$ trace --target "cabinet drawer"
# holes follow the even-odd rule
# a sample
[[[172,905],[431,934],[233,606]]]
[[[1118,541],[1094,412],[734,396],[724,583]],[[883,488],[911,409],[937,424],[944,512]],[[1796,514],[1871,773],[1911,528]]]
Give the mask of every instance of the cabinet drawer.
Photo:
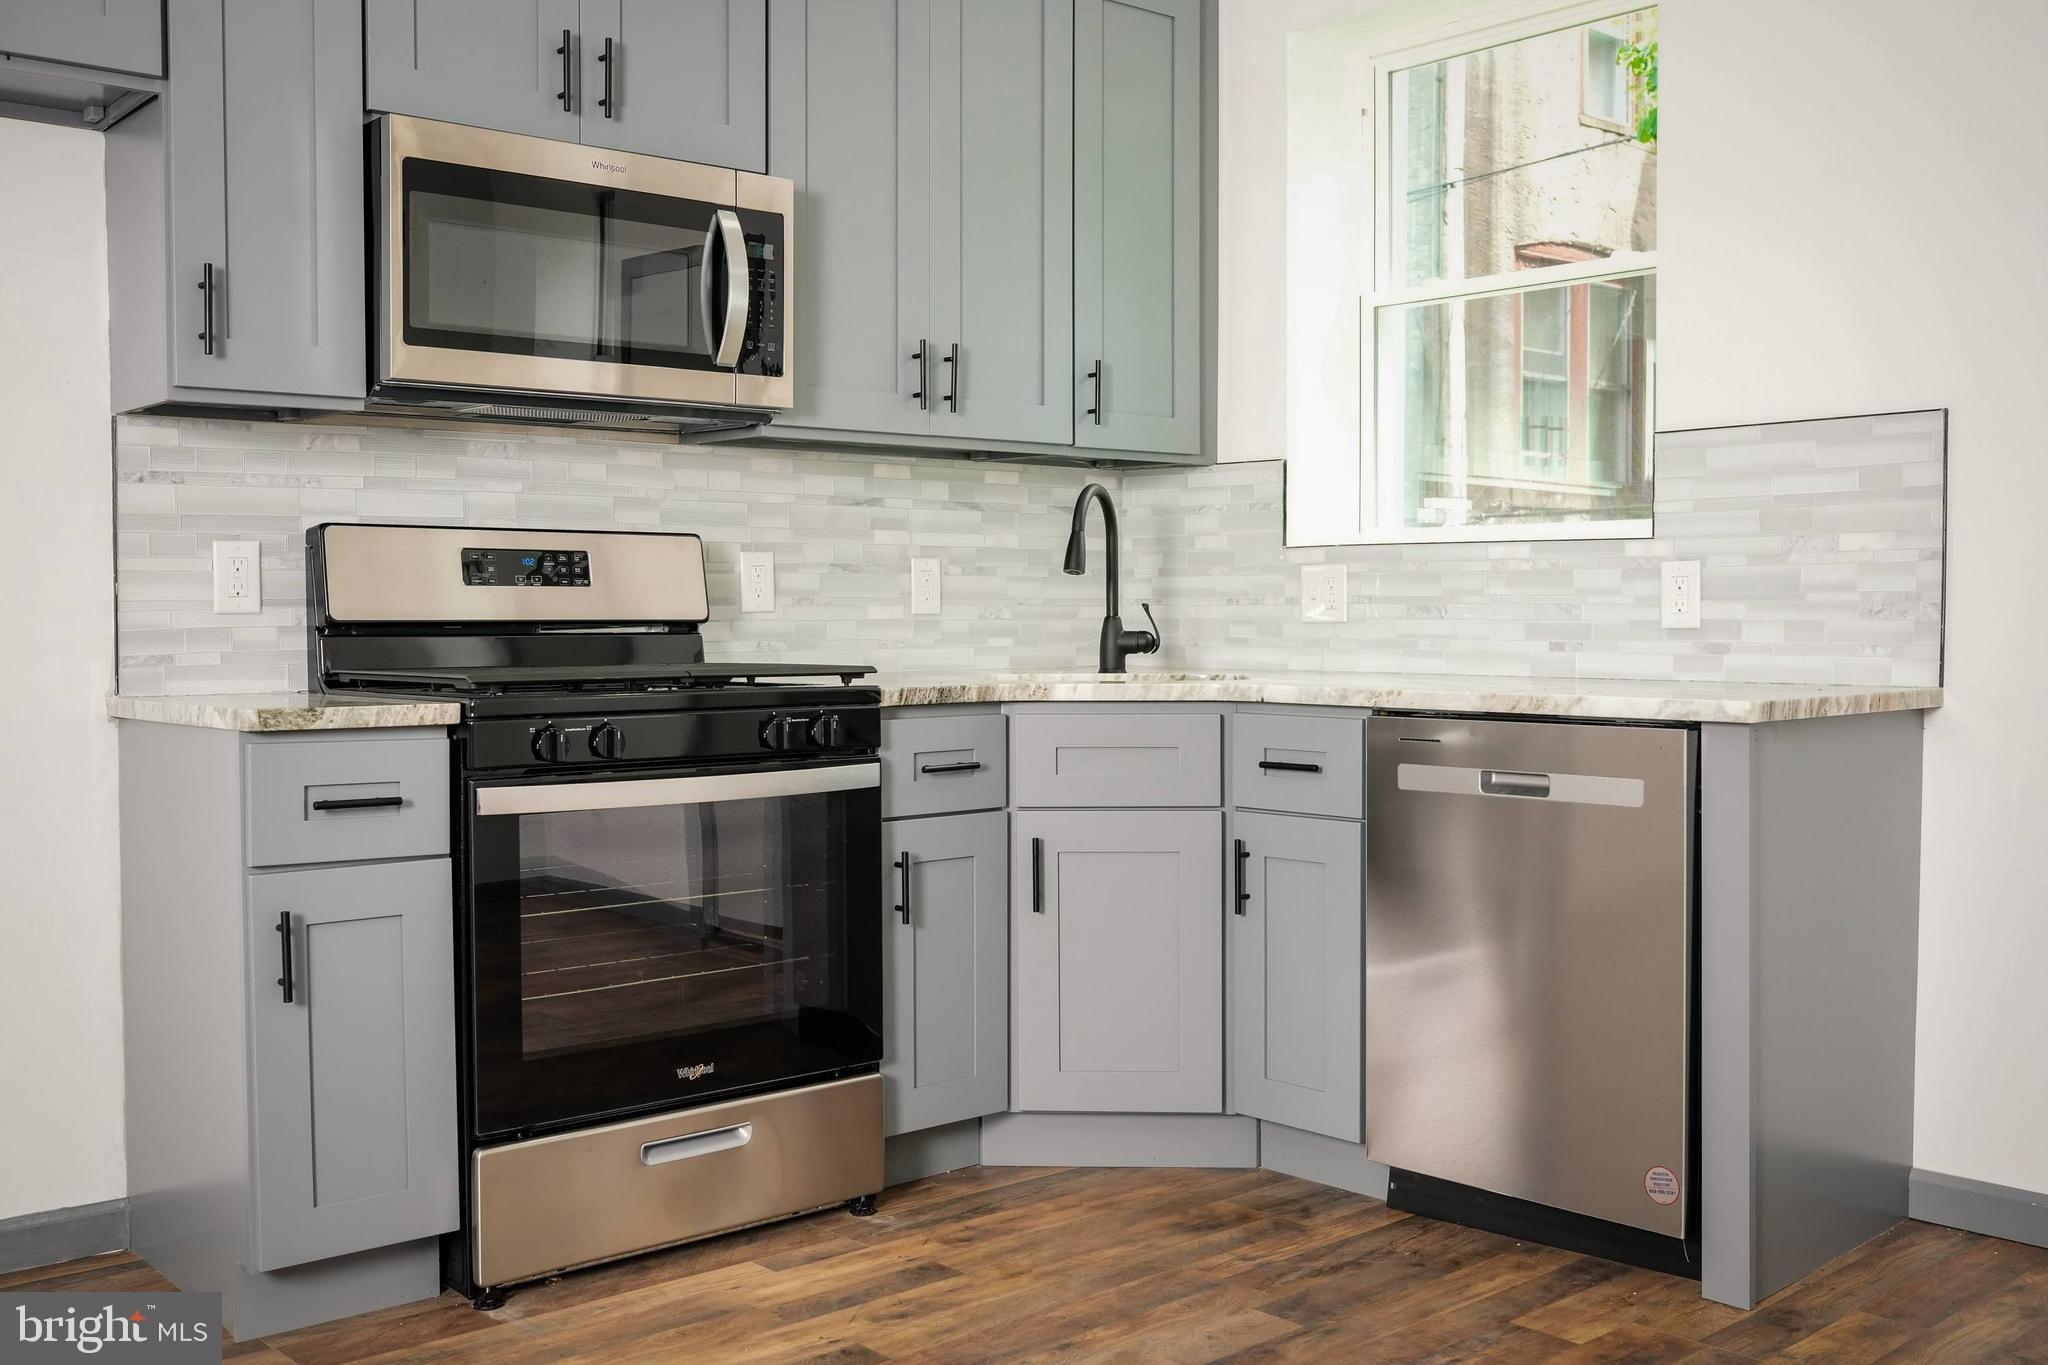
[[[251,740],[244,749],[247,859],[251,867],[443,855],[449,851],[449,745],[440,735],[405,738]]]
[[[1008,772],[1005,718],[998,714],[959,716],[914,716],[885,718],[882,729],[882,810],[885,818],[916,816],[1001,808],[1005,802]]]
[[[1221,804],[1221,717],[1212,713],[1105,711],[1101,713],[1019,714],[1012,719],[1013,804],[1022,807],[1207,807]]]
[[[1364,816],[1363,718],[1294,715],[1249,711],[1236,716],[1232,749],[1232,805],[1242,808],[1359,819]]]
[[[494,1286],[709,1235],[879,1192],[883,1184],[882,1083],[879,1076],[867,1076],[487,1149],[475,1156],[476,1282]]]

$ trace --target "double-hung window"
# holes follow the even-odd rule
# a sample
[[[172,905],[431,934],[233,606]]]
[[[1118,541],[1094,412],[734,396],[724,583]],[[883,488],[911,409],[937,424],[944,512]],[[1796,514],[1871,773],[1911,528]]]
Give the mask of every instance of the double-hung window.
[[[1377,63],[1371,282],[1365,312],[1367,354],[1361,520],[1366,540],[1537,539],[1648,536],[1651,530],[1657,154],[1637,131],[1645,87],[1628,60],[1655,41],[1656,10],[1641,9],[1470,49],[1411,50]]]

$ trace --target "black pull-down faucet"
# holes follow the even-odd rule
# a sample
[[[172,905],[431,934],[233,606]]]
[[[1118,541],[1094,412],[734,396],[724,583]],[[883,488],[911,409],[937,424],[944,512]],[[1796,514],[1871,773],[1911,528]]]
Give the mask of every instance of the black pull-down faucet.
[[[1075,506],[1070,537],[1066,548],[1063,569],[1068,575],[1082,575],[1086,568],[1086,518],[1091,499],[1100,503],[1105,531],[1106,571],[1106,611],[1100,634],[1099,669],[1100,673],[1124,673],[1126,656],[1133,653],[1150,654],[1158,651],[1161,641],[1148,602],[1141,605],[1153,630],[1125,630],[1120,619],[1118,569],[1119,541],[1116,511],[1107,490],[1099,483],[1090,483],[1079,493]]]

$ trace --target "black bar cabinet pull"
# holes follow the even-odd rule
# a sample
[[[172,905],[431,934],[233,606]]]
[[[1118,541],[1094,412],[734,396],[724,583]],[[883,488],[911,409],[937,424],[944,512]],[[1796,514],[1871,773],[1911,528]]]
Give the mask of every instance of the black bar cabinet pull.
[[[564,111],[571,111],[573,106],[573,31],[565,27],[561,33],[561,46],[555,50],[561,57],[561,81],[562,87],[557,96]]]
[[[1261,770],[1318,774],[1323,771],[1322,765],[1315,763],[1309,763],[1275,760],[1261,760],[1257,765]]]
[[[283,1004],[293,1004],[295,997],[291,916],[289,911],[280,911],[276,931],[280,934],[282,974],[276,981],[281,988]]]
[[[613,37],[606,36],[598,60],[603,67],[603,92],[598,104],[606,119],[615,119],[614,106],[615,68],[613,44]]]
[[[1086,376],[1093,384],[1093,403],[1085,412],[1092,417],[1094,425],[1100,426],[1103,422],[1102,409],[1103,363],[1098,359]]]
[[[950,345],[948,354],[943,359],[948,368],[948,390],[943,399],[952,413],[959,412],[960,344],[955,342]]]
[[[979,771],[984,765],[978,761],[963,761],[950,763],[921,765],[919,769],[920,774],[928,775],[962,773]]]
[[[917,349],[910,358],[918,362],[918,375],[917,388],[912,395],[918,402],[920,410],[929,410],[929,402],[927,394],[929,386],[928,366],[929,340],[921,338]]]
[[[904,925],[911,924],[912,887],[912,860],[910,854],[906,853],[893,864],[900,872],[900,903],[893,907]]]
[[[1031,841],[1031,908],[1033,913],[1044,914],[1043,891],[1043,842],[1041,838],[1033,837]]]
[[[1234,900],[1233,913],[1239,916],[1245,915],[1245,905],[1251,897],[1247,888],[1246,873],[1250,852],[1244,840],[1234,840]]]
[[[208,356],[214,355],[216,347],[215,306],[216,294],[216,277],[214,265],[210,262],[202,263],[201,279],[198,285],[203,301],[201,331],[197,334],[203,345],[203,353]]]
[[[404,797],[397,795],[355,798],[317,799],[310,804],[314,811],[328,811],[394,808],[404,805]]]

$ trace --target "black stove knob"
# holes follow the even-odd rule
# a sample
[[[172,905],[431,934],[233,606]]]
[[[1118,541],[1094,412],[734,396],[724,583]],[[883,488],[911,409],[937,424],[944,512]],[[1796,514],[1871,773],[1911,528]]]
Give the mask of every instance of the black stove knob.
[[[553,724],[544,724],[532,737],[532,748],[535,758],[542,762],[551,763],[563,761],[565,736]]]
[[[787,748],[787,732],[785,718],[778,716],[771,716],[763,722],[760,733],[760,740],[763,747],[775,750]]]
[[[625,757],[626,748],[624,736],[618,727],[609,722],[601,722],[591,728],[589,735],[589,748],[593,757],[606,760],[619,760]]]
[[[840,722],[837,714],[824,714],[811,721],[808,728],[808,737],[812,745],[829,748],[838,744],[840,735]]]

